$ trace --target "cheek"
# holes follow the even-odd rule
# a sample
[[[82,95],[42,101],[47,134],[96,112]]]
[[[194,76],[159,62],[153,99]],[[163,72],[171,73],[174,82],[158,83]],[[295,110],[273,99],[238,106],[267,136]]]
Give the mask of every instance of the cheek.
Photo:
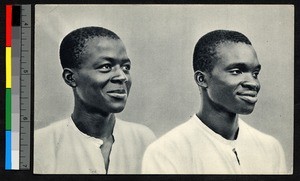
[[[210,85],[210,94],[214,97],[218,97],[218,99],[227,100],[225,99],[230,99],[233,95],[237,88],[238,84],[235,80],[229,79],[228,80],[225,76],[224,79],[217,79],[212,82],[214,83]]]
[[[132,84],[132,80],[129,74],[128,76],[127,74],[128,80],[125,84],[128,92],[129,92]]]
[[[240,78],[236,76],[232,76],[224,75],[225,76],[221,77],[217,80],[217,84],[219,85],[220,89],[230,90],[234,91],[240,84]]]
[[[81,83],[83,83],[84,84],[84,88],[83,88],[86,95],[87,96],[91,98],[89,99],[94,99],[102,93],[100,92],[105,92],[107,81],[105,81],[101,79],[86,79],[86,81]]]
[[[232,90],[227,87],[225,87],[221,85],[216,85],[216,86],[212,88],[214,89],[210,91],[209,94],[212,100],[216,102],[226,102],[231,99],[232,99]]]
[[[91,81],[91,85],[93,88],[100,89],[105,89],[107,84],[108,84],[110,80],[110,76],[106,75],[105,76],[103,75],[98,75],[100,76],[95,76]]]

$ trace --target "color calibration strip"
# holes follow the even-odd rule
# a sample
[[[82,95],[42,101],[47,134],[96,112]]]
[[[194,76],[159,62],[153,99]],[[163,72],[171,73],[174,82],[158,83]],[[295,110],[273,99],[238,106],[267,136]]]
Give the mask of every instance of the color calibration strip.
[[[5,169],[8,170],[29,169],[30,162],[30,91],[31,93],[30,86],[31,49],[31,5],[6,5],[6,115],[5,129],[6,131]]]
[[[12,72],[12,65],[11,67],[12,62],[11,51],[12,27],[12,5],[6,5],[6,55],[5,60],[6,58],[5,64],[6,62],[6,80],[5,105],[5,137],[5,169],[7,170],[11,170],[12,168],[11,141],[12,143],[11,132],[11,107],[12,109],[11,101],[12,103],[11,96],[11,92]]]

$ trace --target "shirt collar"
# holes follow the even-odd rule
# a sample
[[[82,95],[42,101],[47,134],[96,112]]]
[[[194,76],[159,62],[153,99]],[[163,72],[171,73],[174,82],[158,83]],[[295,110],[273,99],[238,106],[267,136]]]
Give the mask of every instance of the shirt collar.
[[[101,138],[96,138],[88,135],[80,131],[75,124],[71,117],[70,116],[67,123],[67,127],[71,127],[70,128],[76,135],[82,139],[83,139],[94,144],[98,147],[99,147],[103,144],[103,140],[99,139]]]
[[[192,121],[195,125],[196,126],[204,131],[204,133],[224,144],[230,146],[235,147],[239,139],[241,131],[239,126],[239,131],[236,140],[228,140],[223,137],[219,134],[215,132],[208,127],[200,120],[196,114],[195,113],[192,117]],[[238,120],[238,125],[239,125],[240,119],[239,117]]]

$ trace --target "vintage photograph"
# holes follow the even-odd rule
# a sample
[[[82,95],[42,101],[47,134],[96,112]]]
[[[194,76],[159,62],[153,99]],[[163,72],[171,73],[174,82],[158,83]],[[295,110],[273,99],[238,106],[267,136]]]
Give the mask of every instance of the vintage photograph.
[[[82,5],[35,5],[34,64],[34,127],[33,174],[238,174],[293,174],[294,114],[294,7],[290,5]]]

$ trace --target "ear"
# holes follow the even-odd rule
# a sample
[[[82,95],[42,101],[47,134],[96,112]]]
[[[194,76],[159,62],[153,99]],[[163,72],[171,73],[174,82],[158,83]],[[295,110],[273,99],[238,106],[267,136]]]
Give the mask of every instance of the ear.
[[[63,71],[62,76],[66,84],[72,87],[76,87],[76,82],[74,76],[74,71],[72,69],[68,68],[64,68]]]
[[[194,74],[194,78],[198,86],[202,88],[207,88],[206,76],[207,76],[205,73],[199,70],[197,70]]]

